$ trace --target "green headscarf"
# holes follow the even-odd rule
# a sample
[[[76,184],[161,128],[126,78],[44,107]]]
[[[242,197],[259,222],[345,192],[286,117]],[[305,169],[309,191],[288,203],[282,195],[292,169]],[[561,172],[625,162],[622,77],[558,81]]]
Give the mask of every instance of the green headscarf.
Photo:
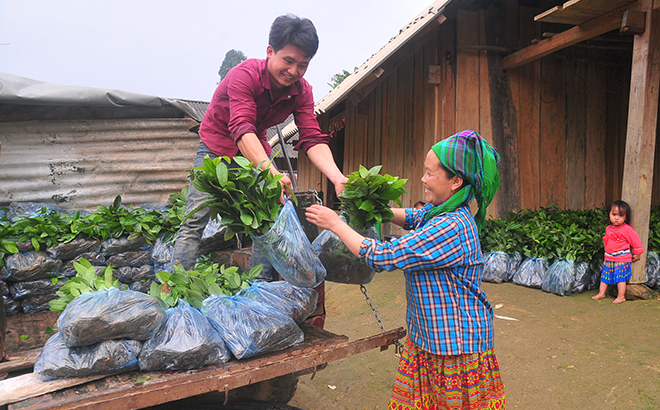
[[[465,130],[435,144],[432,148],[442,164],[446,169],[465,180],[466,184],[446,201],[430,210],[425,217],[428,220],[440,214],[453,211],[460,206],[468,204],[472,198],[476,198],[478,206],[478,211],[474,218],[479,230],[484,226],[486,214],[486,209],[492,200],[499,187],[500,183],[497,165],[500,159],[499,152],[476,132],[471,130]]]

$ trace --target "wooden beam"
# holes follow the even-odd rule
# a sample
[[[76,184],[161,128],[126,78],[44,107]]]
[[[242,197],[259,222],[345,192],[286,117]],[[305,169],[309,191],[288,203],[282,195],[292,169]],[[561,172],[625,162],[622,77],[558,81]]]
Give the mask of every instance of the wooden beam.
[[[635,0],[570,0],[561,5],[557,6],[541,14],[535,16],[534,20],[538,22],[549,23],[554,23],[580,25],[592,19],[597,18],[618,8],[624,6],[633,2]]]
[[[554,36],[527,47],[507,56],[503,60],[503,70],[515,68],[541,58],[561,49],[571,46],[578,43],[620,28],[623,20],[623,15],[626,10],[637,7],[635,3],[631,3],[616,10],[558,34]]]
[[[633,215],[633,225],[640,237],[645,250],[647,250],[652,189],[657,120],[660,77],[660,11],[653,9],[653,0],[640,0],[640,9],[647,12],[645,33],[634,37],[630,96],[623,179],[622,199],[631,205]],[[643,253],[639,262],[633,263],[630,284],[643,284],[645,280],[646,253]]]

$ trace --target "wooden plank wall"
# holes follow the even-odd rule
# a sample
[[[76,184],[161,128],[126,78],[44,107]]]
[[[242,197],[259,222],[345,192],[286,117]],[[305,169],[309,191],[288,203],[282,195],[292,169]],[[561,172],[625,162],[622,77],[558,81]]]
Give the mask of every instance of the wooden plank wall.
[[[379,85],[357,105],[346,100],[344,173],[354,172],[360,164],[369,167],[382,164],[382,172],[408,179],[407,192],[402,201],[406,207],[423,198],[421,179],[425,154],[433,143],[463,129],[474,129],[491,141],[496,128],[501,134],[501,118],[491,114],[503,112],[497,104],[510,104],[512,114],[501,138],[508,143],[513,139],[513,148],[507,152],[517,158],[510,159],[515,177],[502,180],[502,184],[515,184],[516,200],[501,202],[511,209],[497,209],[496,203],[489,207],[489,215],[502,218],[508,212],[525,208],[534,209],[555,204],[561,208],[584,209],[603,206],[620,197],[627,124],[628,98],[630,87],[630,61],[621,53],[614,56],[604,51],[577,45],[501,74],[507,90],[493,89],[492,53],[478,47],[493,40],[487,28],[513,21],[519,21],[518,30],[500,26],[500,33],[517,37],[506,42],[524,47],[541,37],[541,26],[532,21],[539,10],[526,7],[515,7],[514,1],[508,1],[507,13],[516,12],[514,17],[493,11],[457,10],[405,60],[396,68],[385,73]],[[318,176],[302,159],[300,173],[309,172],[312,178],[300,177],[306,183],[319,185]],[[441,84],[430,84],[428,79],[429,65],[441,67]],[[653,189],[653,205],[660,205],[660,189]],[[660,177],[660,155],[656,155],[656,176]]]

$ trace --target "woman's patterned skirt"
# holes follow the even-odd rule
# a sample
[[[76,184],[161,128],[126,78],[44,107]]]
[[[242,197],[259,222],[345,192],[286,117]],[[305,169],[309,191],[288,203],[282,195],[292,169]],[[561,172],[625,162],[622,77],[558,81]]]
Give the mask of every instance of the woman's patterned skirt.
[[[480,353],[450,356],[439,356],[418,349],[411,340],[407,338],[400,361],[397,376],[388,408],[390,410],[446,410],[505,409],[505,394],[498,363],[493,349]]]

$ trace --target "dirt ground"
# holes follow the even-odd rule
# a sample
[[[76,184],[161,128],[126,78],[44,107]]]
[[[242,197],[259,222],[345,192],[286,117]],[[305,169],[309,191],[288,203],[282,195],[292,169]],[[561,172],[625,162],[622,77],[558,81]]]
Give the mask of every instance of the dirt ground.
[[[660,409],[660,299],[628,302],[614,306],[611,298],[595,301],[590,299],[597,291],[588,291],[568,298],[509,283],[502,284],[484,283],[483,287],[495,308],[495,347],[507,395],[507,409],[531,410],[556,409],[568,410],[577,409]],[[393,349],[382,352],[374,350],[331,363],[311,380],[309,375],[301,377],[296,395],[289,404],[308,410],[355,410],[386,409],[398,362]],[[381,331],[358,286],[326,283],[327,330],[348,336],[351,341]],[[379,272],[367,289],[387,330],[405,325],[405,299],[404,280],[401,272]]]

